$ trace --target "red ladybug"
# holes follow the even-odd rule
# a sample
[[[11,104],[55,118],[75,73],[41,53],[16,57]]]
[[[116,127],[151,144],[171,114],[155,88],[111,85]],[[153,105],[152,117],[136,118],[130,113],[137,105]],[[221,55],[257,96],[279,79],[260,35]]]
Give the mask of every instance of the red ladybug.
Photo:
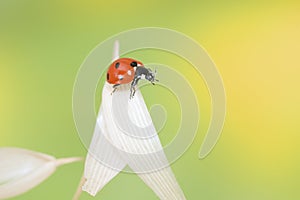
[[[109,66],[107,73],[107,82],[114,85],[113,86],[114,90],[112,92],[113,94],[119,85],[123,84],[127,84],[131,82],[130,97],[131,99],[134,95],[136,90],[135,87],[140,79],[145,79],[149,81],[150,81],[153,85],[155,81],[159,81],[155,78],[155,73],[152,72],[151,69],[146,69],[143,64],[142,62],[129,58],[120,58],[116,60]]]
[[[125,84],[129,83],[133,80],[135,75],[135,71],[136,67],[143,67],[143,64],[139,61],[129,58],[120,58],[116,60],[109,66],[109,68],[107,72],[107,82],[114,85],[113,87],[115,88],[121,84]]]

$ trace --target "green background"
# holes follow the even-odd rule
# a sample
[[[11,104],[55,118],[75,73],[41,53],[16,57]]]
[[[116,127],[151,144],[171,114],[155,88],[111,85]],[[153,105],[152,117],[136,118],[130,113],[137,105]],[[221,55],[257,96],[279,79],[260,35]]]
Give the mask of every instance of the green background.
[[[80,3],[79,1],[32,1],[0,0],[0,146],[12,146],[21,147],[61,157],[86,155],[86,151],[77,134],[72,115],[72,91],[77,72],[84,59],[95,46],[110,36],[129,29],[141,27],[154,26],[177,30],[193,38],[206,49],[216,64],[223,78],[227,99],[227,115],[223,132],[218,144],[210,155],[203,160],[198,160],[198,152],[208,126],[210,111],[209,95],[201,77],[195,76],[192,71],[181,70],[188,78],[197,91],[202,118],[197,136],[189,149],[172,167],[177,179],[188,199],[263,199],[300,199],[299,187],[300,183],[300,133],[299,129],[300,109],[299,79],[300,25],[300,1],[192,1],[184,1],[180,4],[173,1],[131,1],[117,2],[113,1]],[[83,171],[83,162],[60,167],[56,173],[36,188],[14,199],[70,199],[75,191]],[[100,192],[95,199],[157,199],[155,195],[136,175],[121,173]],[[136,52],[135,57],[150,62],[155,53],[146,52]],[[155,95],[148,95],[146,87],[143,93],[148,104],[156,101]],[[170,134],[161,134],[163,144],[170,139]],[[176,116],[167,121],[171,131],[170,123],[176,124]],[[80,199],[94,199],[84,192]],[[178,68],[171,55],[169,61]],[[100,95],[101,90],[99,86],[95,96]],[[148,87],[150,92],[155,89]]]

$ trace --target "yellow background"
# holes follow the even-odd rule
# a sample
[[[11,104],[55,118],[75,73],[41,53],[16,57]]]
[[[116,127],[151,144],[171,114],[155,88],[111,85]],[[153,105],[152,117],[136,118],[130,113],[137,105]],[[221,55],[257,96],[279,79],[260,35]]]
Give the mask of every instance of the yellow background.
[[[300,78],[300,63],[299,59],[300,47],[300,1],[220,1],[184,1],[180,4],[173,1],[92,1],[85,3],[70,1],[31,1],[1,0],[0,5],[0,146],[16,146],[46,153],[59,157],[85,155],[86,151],[77,135],[72,115],[72,90],[77,71],[86,56],[99,43],[114,34],[133,28],[152,26],[168,28],[179,31],[193,38],[206,49],[216,64],[223,79],[227,98],[227,115],[223,132],[218,144],[210,155],[203,160],[198,160],[198,153],[209,119],[209,97],[204,97],[200,104],[204,111],[202,125],[198,134],[190,149],[172,167],[177,178],[188,199],[239,199],[247,200],[258,199],[265,200],[300,199],[299,187],[300,183],[300,135],[299,126],[300,96],[299,92]],[[13,199],[70,199],[75,191],[83,170],[83,162],[61,167],[53,176],[29,192]],[[95,199],[157,199],[156,195],[135,175],[122,173],[104,188]],[[80,199],[94,199],[84,192]],[[203,89],[196,96],[207,96],[207,91]],[[190,82],[203,81],[198,76]],[[150,100],[156,98],[148,95]]]

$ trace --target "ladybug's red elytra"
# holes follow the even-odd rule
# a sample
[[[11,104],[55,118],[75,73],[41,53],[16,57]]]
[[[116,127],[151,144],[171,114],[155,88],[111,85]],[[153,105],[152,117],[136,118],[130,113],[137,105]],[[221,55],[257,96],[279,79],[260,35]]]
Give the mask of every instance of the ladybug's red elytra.
[[[111,84],[117,85],[129,83],[134,79],[134,76],[136,67],[143,67],[143,64],[139,61],[129,58],[120,58],[116,60],[109,66],[107,73],[107,82]]]
[[[143,64],[143,63],[134,59],[130,58],[120,58],[116,60],[109,66],[106,79],[108,83],[113,84],[114,89],[112,93],[116,90],[119,85],[123,84],[127,84],[131,82],[131,90],[130,97],[131,99],[134,95],[136,90],[135,87],[140,79],[146,79],[152,83],[154,85],[154,81],[158,81],[155,77],[155,73],[152,72],[151,69],[146,69]]]

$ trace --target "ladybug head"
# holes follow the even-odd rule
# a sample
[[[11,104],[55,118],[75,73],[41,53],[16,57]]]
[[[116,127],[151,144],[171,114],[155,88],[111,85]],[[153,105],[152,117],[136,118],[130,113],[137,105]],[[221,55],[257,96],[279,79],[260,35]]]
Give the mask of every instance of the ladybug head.
[[[153,71],[149,68],[148,67],[148,72],[145,76],[145,79],[152,83],[154,86],[154,82],[157,81],[156,82],[160,80],[156,79],[155,80],[156,73],[156,68],[154,72],[151,72]]]

